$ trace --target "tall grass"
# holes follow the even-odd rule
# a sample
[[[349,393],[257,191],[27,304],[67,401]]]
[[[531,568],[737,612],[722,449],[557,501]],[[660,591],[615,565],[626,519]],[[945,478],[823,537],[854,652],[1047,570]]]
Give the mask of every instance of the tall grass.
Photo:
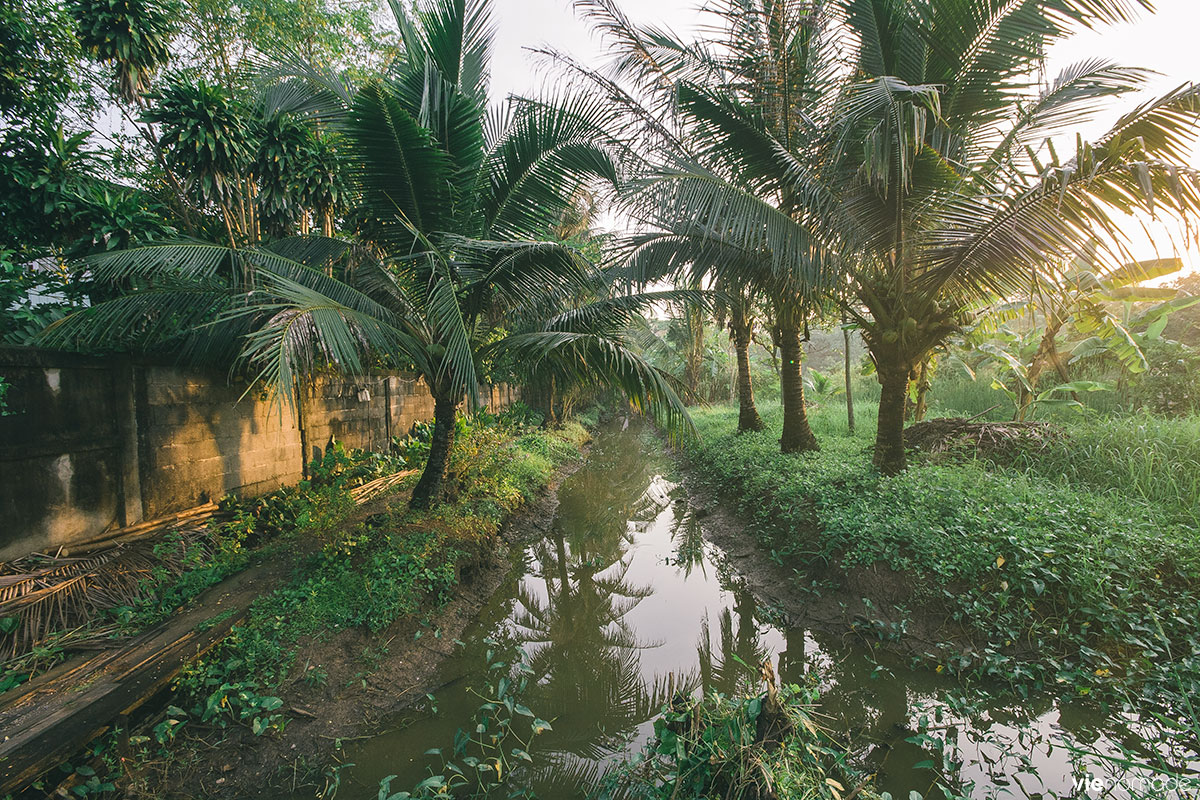
[[[1067,436],[1038,451],[1020,451],[1005,459],[1004,465],[1040,479],[1083,486],[1111,494],[1115,500],[1133,499],[1158,504],[1163,511],[1194,526],[1200,525],[1200,416],[1166,418],[1144,413],[1122,413],[1112,392],[1085,393],[1086,409],[1056,408],[1036,408],[1033,418],[1062,426]],[[972,382],[964,376],[950,376],[937,382],[931,393],[931,414],[935,416],[981,416],[980,420],[1001,421],[1011,419],[1012,407],[1005,395],[991,388],[983,378]]]
[[[1166,419],[1145,414],[1077,419],[1066,426],[1067,436],[1038,451],[1019,451],[1007,464],[1030,475],[1052,482],[1083,485],[1106,492],[1117,500],[1135,499],[1156,504],[1162,511],[1200,528],[1200,416]]]

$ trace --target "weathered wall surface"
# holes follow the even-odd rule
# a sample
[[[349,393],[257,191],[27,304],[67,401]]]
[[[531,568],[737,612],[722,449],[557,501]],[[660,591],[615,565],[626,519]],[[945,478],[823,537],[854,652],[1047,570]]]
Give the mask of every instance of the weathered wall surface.
[[[149,367],[136,369],[138,447],[142,516],[151,519],[217,499],[232,491],[251,495],[260,494],[301,479],[304,461],[299,426],[294,411],[252,395],[241,398],[246,386],[230,386],[222,375],[199,375],[175,368]]]
[[[302,393],[298,409],[277,405],[229,383],[225,375],[17,348],[0,348],[0,373],[10,385],[6,414],[0,419],[0,560],[89,540],[106,530],[192,507],[232,492],[254,496],[301,479],[306,462],[319,455],[333,437],[349,448],[384,449],[392,437],[407,434],[415,421],[431,419],[434,405],[423,381],[408,375],[386,374],[354,379],[324,378]],[[485,386],[480,400],[493,409],[503,408],[520,397],[516,389]]]

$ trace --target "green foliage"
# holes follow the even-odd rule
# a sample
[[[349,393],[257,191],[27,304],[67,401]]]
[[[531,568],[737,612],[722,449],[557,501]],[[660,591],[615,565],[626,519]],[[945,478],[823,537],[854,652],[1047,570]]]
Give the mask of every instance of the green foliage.
[[[350,627],[379,632],[397,620],[439,607],[452,597],[463,565],[488,557],[501,519],[545,483],[558,463],[579,453],[572,440],[554,432],[528,430],[519,423],[502,422],[504,417],[465,422],[451,459],[459,474],[458,501],[431,512],[399,510],[378,514],[354,525],[346,522],[353,505],[346,490],[382,472],[387,475],[406,463],[395,456],[348,455],[336,444],[310,466],[312,479],[293,490],[247,504],[228,526],[243,536],[256,535],[265,529],[281,530],[294,544],[308,550],[293,578],[285,586],[256,600],[245,623],[236,628],[217,649],[189,668],[179,682],[184,695],[203,702],[203,714],[214,714],[233,703],[229,718],[265,718],[256,698],[286,679],[298,649],[305,637],[326,637]]]
[[[151,76],[170,59],[170,41],[175,26],[176,8],[157,4],[152,0],[71,0],[71,9],[78,23],[77,35],[85,52],[98,62],[113,66],[120,94],[127,102],[134,102],[148,90]]]
[[[291,59],[299,56],[323,67],[348,70],[358,78],[369,74],[396,53],[397,36],[384,24],[387,14],[379,15],[380,5],[370,0],[231,0],[184,0],[180,19],[181,37],[195,50],[194,59],[204,72],[224,82],[236,81],[237,58],[244,54]]]
[[[67,101],[76,89],[75,66],[81,55],[74,31],[74,23],[64,5],[50,0],[31,0],[21,3],[0,3],[0,121],[51,122],[59,117],[59,104]]]
[[[0,156],[0,216],[5,222],[0,243],[0,339],[9,344],[27,344],[48,325],[81,305],[87,296],[99,300],[107,295],[88,279],[86,270],[65,266],[61,259],[126,248],[172,234],[173,230],[165,221],[165,210],[148,194],[101,179],[104,155],[89,146],[89,133],[68,134],[60,125],[46,125],[7,131]]]
[[[153,105],[144,113],[145,118],[159,126],[158,144],[165,153],[168,165],[185,183],[201,204],[229,202],[237,192],[236,184],[249,173],[254,159],[249,110],[238,101],[231,90],[201,78],[194,81],[175,80],[152,96]]]
[[[643,753],[609,772],[592,797],[599,799],[626,798],[641,800],[699,800],[703,798],[839,798],[847,795],[846,776],[852,774],[835,742],[817,726],[810,714],[819,696],[814,686],[785,685],[773,700],[768,693],[730,696],[715,692],[698,699],[679,695],[654,722],[655,736]],[[877,797],[865,784],[858,792],[867,799]]]
[[[253,170],[258,182],[257,206],[264,231],[271,238],[278,238],[292,234],[305,211],[311,209],[320,216],[334,213],[344,201],[346,188],[339,172],[339,167],[331,136],[319,134],[311,127],[286,114],[275,114],[256,121],[254,135],[256,147]]]
[[[207,540],[195,542],[184,549],[183,561],[187,566],[181,574],[171,579],[163,569],[156,572],[149,579],[157,587],[126,613],[123,620],[128,631],[142,629],[163,619],[210,587],[249,564],[255,548],[260,548],[278,537],[295,538],[301,535],[323,540],[333,537],[355,506],[348,490],[369,480],[396,472],[403,468],[403,461],[384,455],[356,450],[349,453],[338,442],[309,466],[310,479],[257,498],[246,499],[229,496],[221,500],[221,510],[227,517]],[[178,535],[168,534],[154,548],[165,553],[178,552],[182,543]]]
[[[1158,516],[1194,528],[1200,528],[1200,417],[1161,418],[1146,414],[1078,419],[1069,425],[1066,437],[1049,442],[1046,447],[1035,451],[1017,451],[1005,458],[1004,465],[1023,471],[1034,481],[1045,484],[1079,486],[1104,497],[1114,507],[1120,507],[1130,500],[1156,510]]]
[[[824,428],[822,452],[798,458],[778,455],[770,434],[734,435],[736,411],[722,407],[696,415],[703,442],[691,447],[691,459],[713,485],[734,493],[766,544],[803,576],[830,564],[841,570],[883,564],[905,575],[915,601],[964,626],[977,637],[978,646],[949,654],[930,654],[953,671],[1004,678],[1022,691],[1047,685],[1078,695],[1128,686],[1171,705],[1177,692],[1174,674],[1182,675],[1186,692],[1200,687],[1200,644],[1192,621],[1200,610],[1200,548],[1194,520],[1182,511],[1195,506],[1193,481],[1163,492],[1172,505],[1138,499],[1116,490],[1125,480],[1121,472],[1142,458],[1129,446],[1144,442],[1160,480],[1171,474],[1195,474],[1195,423],[1153,422],[1122,432],[1126,420],[1111,420],[1072,430],[1072,440],[1092,448],[1085,459],[1071,444],[1039,463],[1044,453],[1027,453],[1025,471],[977,462],[917,464],[896,477],[883,477],[868,466],[869,438],[840,435],[817,414],[813,427]],[[777,410],[764,415],[774,423]]]
[[[1129,403],[1132,407],[1145,409],[1156,414],[1171,415],[1184,415],[1200,413],[1200,350],[1174,341],[1159,339],[1142,344],[1147,363],[1147,370],[1129,381]]]

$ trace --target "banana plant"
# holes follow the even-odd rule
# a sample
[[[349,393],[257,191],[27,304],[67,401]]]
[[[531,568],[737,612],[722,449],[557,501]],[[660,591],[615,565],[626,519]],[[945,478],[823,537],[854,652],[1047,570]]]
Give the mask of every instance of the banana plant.
[[[844,394],[845,388],[833,377],[811,368],[805,371],[804,380],[806,390],[812,395],[818,398],[831,398]]]
[[[1131,262],[1106,270],[1081,257],[1060,268],[1050,268],[1034,279],[1027,298],[999,305],[965,334],[965,343],[1012,378],[1012,388],[1005,386],[1005,393],[1015,394],[1014,420],[1025,420],[1036,404],[1046,404],[1065,391],[1072,394],[1071,404],[1078,404],[1077,389],[1064,388],[1080,382],[1072,381],[1069,367],[1084,359],[1105,358],[1117,361],[1123,374],[1145,371],[1146,361],[1141,347],[1145,338],[1159,338],[1171,312],[1199,302],[1200,298],[1179,295],[1178,290],[1146,285],[1154,279],[1178,273],[1183,263],[1176,258]],[[1040,380],[1047,369],[1055,370],[1060,384],[1043,392]],[[1028,331],[1017,330],[1014,324],[1027,311],[1036,322]],[[1074,342],[1065,353],[1059,350],[1063,336]],[[1084,391],[1099,391],[1090,385]]]

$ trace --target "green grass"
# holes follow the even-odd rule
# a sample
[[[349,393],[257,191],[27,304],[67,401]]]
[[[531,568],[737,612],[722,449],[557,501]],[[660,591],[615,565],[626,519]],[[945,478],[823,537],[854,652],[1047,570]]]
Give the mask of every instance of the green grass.
[[[1165,517],[1179,520],[1193,527],[1200,527],[1200,416],[1166,419],[1146,414],[1108,417],[1077,418],[1067,425],[1068,437],[1054,442],[1043,451],[1016,453],[1007,465],[1038,479],[1053,483],[1079,485],[1108,494],[1110,502],[1119,504],[1128,499],[1155,504]]]
[[[1060,485],[1067,483],[1110,495],[1110,502],[1118,504],[1131,500],[1155,504],[1166,517],[1200,528],[1200,416],[1162,417],[1143,412],[1102,414],[1064,409],[1043,413],[1044,420],[1060,427],[1069,434],[1036,451],[1016,451],[1006,455],[1002,466],[1026,473],[1031,479]],[[936,384],[929,416],[975,416],[1005,398],[982,383],[963,380],[947,380]],[[817,399],[811,425],[819,438],[848,436],[844,397]],[[856,435],[865,442],[872,442],[877,418],[878,386],[865,383],[855,390]],[[983,415],[980,420],[1001,421],[1011,419],[1012,407],[1002,406]]]
[[[914,589],[913,604],[967,626],[978,646],[951,659],[939,655],[942,666],[964,673],[998,676],[1023,689],[1054,685],[1076,693],[1136,687],[1165,696],[1200,689],[1200,639],[1194,621],[1200,617],[1200,536],[1178,511],[1195,490],[1194,479],[1169,479],[1193,468],[1196,455],[1195,422],[1145,421],[1143,428],[1131,428],[1129,419],[1091,420],[1071,428],[1072,438],[1048,455],[1022,455],[1019,468],[981,462],[917,463],[899,477],[883,478],[869,466],[873,427],[862,413],[857,436],[847,434],[842,403],[831,403],[816,412],[812,424],[822,444],[821,453],[787,457],[778,453],[779,408],[764,408],[769,432],[737,436],[735,407],[717,407],[693,413],[702,439],[688,450],[694,468],[734,498],[766,546],[798,571],[801,585],[857,566],[881,563],[907,574]],[[1148,480],[1126,486],[1127,476],[1152,463],[1164,481],[1157,487]]]

